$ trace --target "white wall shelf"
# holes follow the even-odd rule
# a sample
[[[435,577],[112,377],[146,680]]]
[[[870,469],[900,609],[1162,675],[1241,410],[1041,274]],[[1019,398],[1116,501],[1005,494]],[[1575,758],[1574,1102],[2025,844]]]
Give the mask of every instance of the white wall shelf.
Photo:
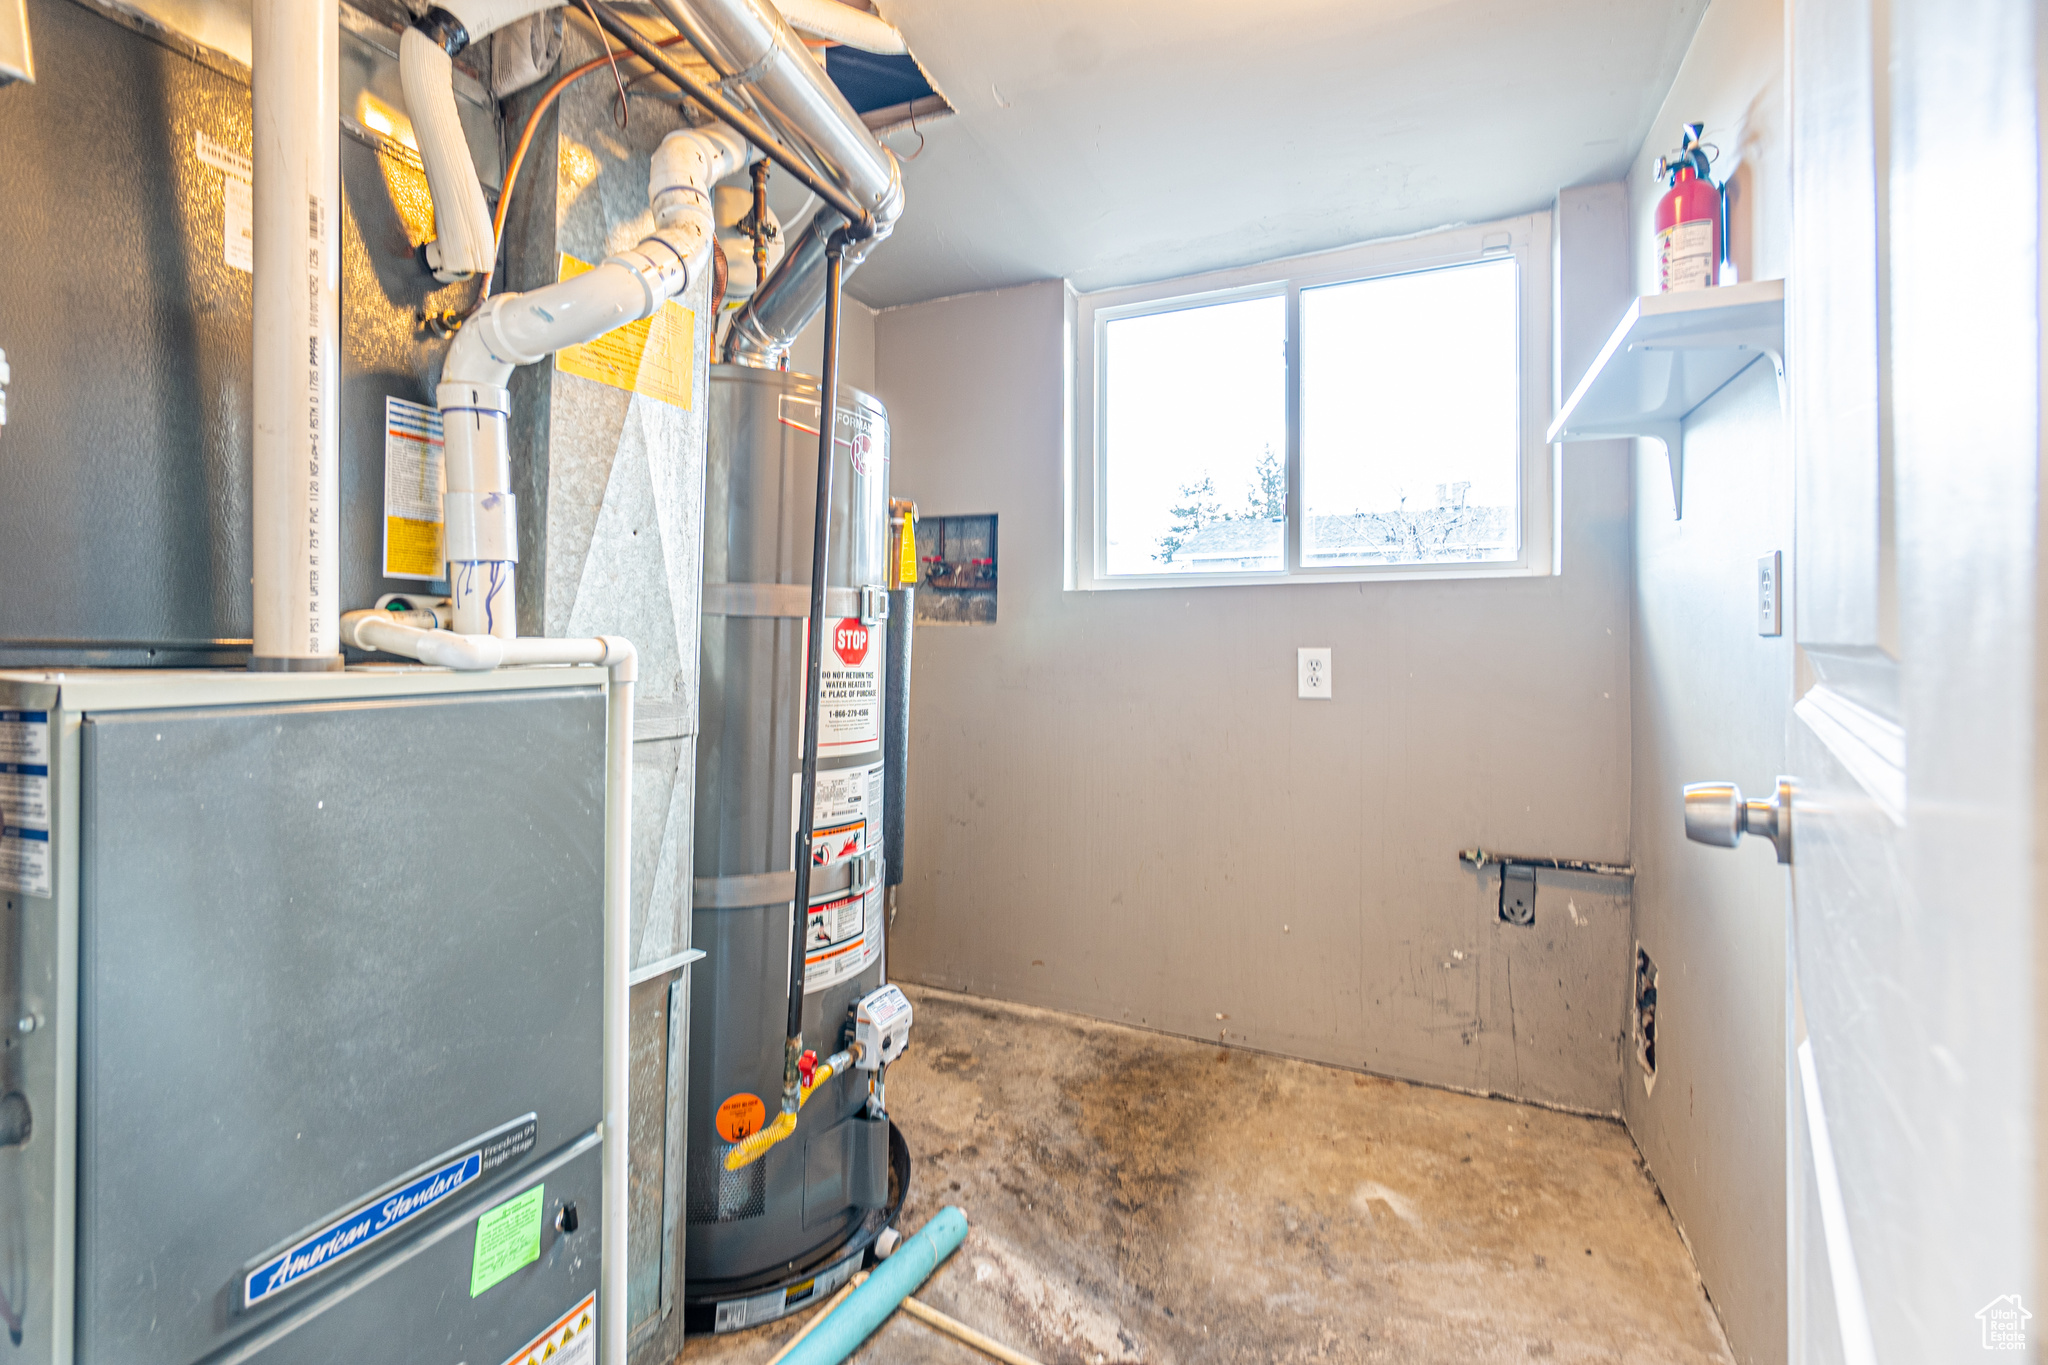
[[[1632,304],[1547,431],[1550,443],[1643,436],[1663,444],[1671,472],[1675,515],[1683,517],[1683,422],[1696,408],[1762,356],[1772,360],[1784,399],[1784,281],[1763,280],[1689,292],[1642,296]]]

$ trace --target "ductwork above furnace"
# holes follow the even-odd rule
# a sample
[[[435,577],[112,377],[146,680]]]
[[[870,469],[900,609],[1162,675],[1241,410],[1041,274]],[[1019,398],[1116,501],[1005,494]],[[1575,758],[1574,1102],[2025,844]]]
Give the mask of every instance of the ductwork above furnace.
[[[872,216],[872,232],[846,248],[843,269],[850,274],[893,229],[905,203],[900,168],[895,156],[876,139],[781,15],[763,0],[656,0],[657,6],[727,79],[744,87],[765,118],[793,134],[825,174]],[[822,206],[791,243],[782,263],[730,324],[725,359],[758,368],[780,368],[795,338],[816,315],[824,301],[827,242],[848,220],[828,206]]]

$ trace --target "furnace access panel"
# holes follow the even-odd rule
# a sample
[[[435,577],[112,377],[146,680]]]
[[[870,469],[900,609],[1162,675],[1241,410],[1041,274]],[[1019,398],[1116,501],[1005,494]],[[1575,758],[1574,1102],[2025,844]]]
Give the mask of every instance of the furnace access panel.
[[[0,901],[6,940],[0,1090],[0,1361],[158,1365],[229,1359],[276,1365],[363,1359],[474,1365],[595,1362],[600,1196],[604,695],[586,669],[468,678],[417,669],[316,676],[183,673],[0,674]]]

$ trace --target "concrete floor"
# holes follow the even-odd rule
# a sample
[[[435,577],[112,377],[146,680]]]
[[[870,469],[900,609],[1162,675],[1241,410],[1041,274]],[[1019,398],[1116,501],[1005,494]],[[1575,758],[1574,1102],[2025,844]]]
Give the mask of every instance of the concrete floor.
[[[945,1203],[959,1204],[972,1224],[967,1240],[918,1297],[1048,1365],[1197,1362],[1727,1362],[1731,1359],[1688,1254],[1627,1133],[1617,1124],[1223,1048],[1029,1008],[908,987],[918,1008],[911,1049],[890,1071],[889,1101],[912,1151],[916,1174],[900,1225],[912,1231]],[[967,1365],[986,1358],[898,1313],[854,1359],[876,1365]],[[688,1365],[762,1365],[796,1329],[798,1317],[730,1337],[693,1339],[681,1358]]]

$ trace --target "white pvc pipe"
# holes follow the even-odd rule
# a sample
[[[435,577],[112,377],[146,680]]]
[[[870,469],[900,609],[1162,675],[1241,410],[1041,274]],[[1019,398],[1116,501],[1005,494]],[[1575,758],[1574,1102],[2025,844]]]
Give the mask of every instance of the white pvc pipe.
[[[458,380],[439,384],[436,395],[444,427],[444,541],[455,631],[465,636],[516,637],[517,500],[510,488],[509,390],[496,385]]]
[[[253,433],[254,667],[261,669],[339,668],[338,412],[339,140],[339,52],[337,0],[257,0],[252,10],[254,135]]]
[[[651,315],[706,267],[716,234],[710,187],[746,165],[753,153],[737,134],[721,126],[669,133],[651,158],[649,192],[658,230],[631,250],[612,256],[590,271],[526,293],[495,296],[463,325],[450,349],[436,395],[444,426],[444,527],[455,631],[464,635],[516,636],[517,499],[511,488],[508,385],[513,369]]]
[[[600,1354],[603,1365],[627,1365],[630,1324],[628,1311],[629,1051],[630,1034],[629,983],[633,694],[638,664],[631,645],[614,637],[601,637],[604,644],[623,648],[611,668],[608,694],[603,965],[603,1087],[604,1125],[601,1149],[603,1217],[600,1280]]]

